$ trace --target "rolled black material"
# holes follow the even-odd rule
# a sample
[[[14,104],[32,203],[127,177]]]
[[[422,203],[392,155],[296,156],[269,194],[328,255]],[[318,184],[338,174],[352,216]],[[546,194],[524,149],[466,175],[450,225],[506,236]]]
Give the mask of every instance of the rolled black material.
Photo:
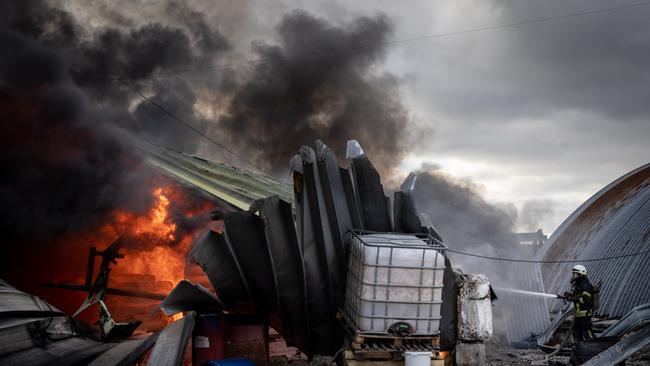
[[[252,304],[252,298],[250,290],[242,269],[236,261],[233,250],[228,245],[222,235],[212,231],[208,231],[204,236],[195,243],[193,249],[189,252],[189,257],[196,262],[197,262],[206,274],[212,286],[219,297],[229,309],[248,307]]]
[[[277,291],[277,301],[279,305],[280,316],[283,324],[282,335],[289,344],[293,343],[307,354],[313,353],[311,329],[307,308],[305,274],[301,251],[297,239],[290,204],[281,200],[276,195],[256,202],[253,209],[258,211],[264,227],[267,249],[274,278],[274,284]]]
[[[383,232],[391,232],[392,228],[389,211],[380,178],[378,173],[366,155],[355,157],[352,161],[352,170],[354,178],[355,192],[357,194],[362,222],[362,229],[370,231]]]
[[[294,185],[294,206],[276,196],[264,198],[254,202],[250,210],[214,216],[223,221],[224,235],[210,232],[199,241],[190,256],[202,266],[220,298],[224,301],[226,310],[241,313],[243,304],[254,302],[256,311],[267,316],[271,324],[287,341],[309,356],[335,354],[343,345],[342,330],[336,316],[344,301],[350,231],[356,229],[384,232],[396,230],[411,233],[428,231],[421,224],[411,192],[416,178],[410,175],[395,196],[394,225],[389,211],[390,200],[385,196],[378,173],[358,143],[351,144],[351,171],[338,166],[336,155],[324,143],[316,141],[316,151],[305,145],[290,161]],[[450,307],[456,306],[454,301],[444,312],[445,340],[453,341],[455,334],[455,314]],[[448,265],[444,281],[453,285],[453,273]],[[443,291],[443,297],[451,299],[455,290]]]

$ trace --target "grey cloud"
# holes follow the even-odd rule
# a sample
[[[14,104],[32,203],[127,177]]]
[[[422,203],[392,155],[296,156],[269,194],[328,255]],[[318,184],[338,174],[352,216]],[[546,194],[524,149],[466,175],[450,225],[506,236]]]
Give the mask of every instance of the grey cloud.
[[[546,199],[539,199],[537,200],[531,200],[525,201],[518,215],[518,223],[523,230],[531,232],[544,228],[546,223],[553,219],[553,215],[555,210],[555,204],[553,201]]]

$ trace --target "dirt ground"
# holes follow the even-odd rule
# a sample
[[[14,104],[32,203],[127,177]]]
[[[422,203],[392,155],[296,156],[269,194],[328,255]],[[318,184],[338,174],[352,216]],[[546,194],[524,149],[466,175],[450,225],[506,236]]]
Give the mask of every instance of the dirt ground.
[[[518,349],[511,347],[488,342],[486,345],[486,356],[489,366],[503,366],[526,365],[551,365],[556,366],[569,364],[569,356],[554,356],[547,360],[545,353],[538,349]],[[636,353],[625,362],[625,366],[635,366],[650,365],[650,345]]]

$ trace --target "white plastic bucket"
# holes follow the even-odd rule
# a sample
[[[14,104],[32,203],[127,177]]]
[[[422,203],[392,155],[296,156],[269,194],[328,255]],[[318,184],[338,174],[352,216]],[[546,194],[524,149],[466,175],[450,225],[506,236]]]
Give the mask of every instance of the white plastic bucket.
[[[430,366],[432,354],[432,352],[422,352],[408,351],[404,353],[405,362],[405,366]]]

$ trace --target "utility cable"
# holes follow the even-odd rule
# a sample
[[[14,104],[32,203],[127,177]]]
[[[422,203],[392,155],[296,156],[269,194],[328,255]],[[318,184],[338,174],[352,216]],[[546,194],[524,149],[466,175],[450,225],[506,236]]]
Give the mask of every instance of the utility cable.
[[[98,98],[95,104],[95,107],[98,107],[108,92],[114,80],[115,79],[109,79],[108,81],[107,79],[107,84]]]
[[[476,254],[459,251],[447,248],[446,251],[462,255],[492,260],[501,261],[513,262],[534,263],[573,263],[594,262],[610,260],[624,258],[641,255],[645,254],[650,253],[650,250],[643,251],[635,253],[628,254],[594,259],[570,260],[532,260],[509,258],[503,258]]]
[[[355,46],[335,49],[314,51],[293,54],[286,57],[293,58],[326,55],[334,55],[350,51],[384,46],[401,43],[412,42],[429,39],[441,38],[465,34],[513,27],[537,23],[542,23],[557,20],[610,12],[625,9],[637,7],[650,6],[650,1],[645,1],[630,4],[565,14],[538,18],[515,22],[494,25],[449,32],[424,35],[414,37],[382,42],[363,44]],[[109,77],[83,78],[83,80],[107,80],[112,79],[116,80],[123,79],[147,78],[166,75],[192,72],[212,69],[213,70],[232,68],[237,66],[263,64],[272,60],[269,58],[261,58],[259,59],[249,60],[235,63],[196,67],[156,72],[148,75],[125,75],[118,77]]]
[[[177,122],[183,125],[198,135],[204,138],[218,147],[258,170],[263,173],[268,174],[261,168],[234,151],[223,145],[214,139],[208,136],[189,123],[181,119],[159,104],[147,97],[139,90],[130,84],[121,79],[116,79],[121,83],[138,95],[144,100],[152,105]]]

